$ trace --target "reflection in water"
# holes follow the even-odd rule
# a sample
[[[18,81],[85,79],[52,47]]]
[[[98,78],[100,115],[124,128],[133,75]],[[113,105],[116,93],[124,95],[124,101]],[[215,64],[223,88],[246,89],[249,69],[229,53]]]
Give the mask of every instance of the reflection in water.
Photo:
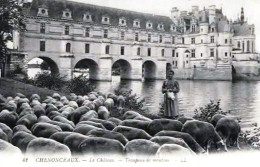
[[[218,81],[203,81],[179,80],[180,88],[180,93],[178,94],[180,106],[180,112],[188,116],[192,116],[195,108],[201,107],[209,103],[209,100],[215,100],[221,99],[221,108],[225,111],[231,110],[231,113],[233,116],[242,118],[242,124],[244,128],[252,127],[252,123],[256,122],[260,125],[260,82],[240,82]],[[123,88],[132,89],[138,96],[142,96],[146,97],[147,106],[151,112],[159,112],[159,103],[161,103],[163,99],[163,96],[161,92],[161,89],[163,81],[152,81],[148,82],[134,81],[121,81],[118,77],[114,77],[112,82],[93,82],[96,86],[96,90],[101,91],[107,92],[109,91],[113,92],[114,89],[119,88]]]

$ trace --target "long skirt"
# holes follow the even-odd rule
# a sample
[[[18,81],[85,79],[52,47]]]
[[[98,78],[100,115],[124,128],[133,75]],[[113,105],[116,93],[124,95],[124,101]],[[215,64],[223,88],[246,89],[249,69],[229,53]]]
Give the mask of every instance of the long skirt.
[[[167,117],[175,117],[179,115],[179,109],[178,102],[178,98],[176,93],[174,93],[175,98],[174,100],[170,99],[167,95],[167,93],[165,93],[164,96],[164,116]]]

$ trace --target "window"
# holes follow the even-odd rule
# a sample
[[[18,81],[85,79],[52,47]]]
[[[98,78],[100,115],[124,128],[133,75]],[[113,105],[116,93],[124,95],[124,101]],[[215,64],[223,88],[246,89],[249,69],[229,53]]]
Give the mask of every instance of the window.
[[[45,51],[45,41],[40,41],[40,51]]]
[[[66,45],[66,52],[71,52],[71,45],[72,44],[68,43]]]
[[[210,49],[210,57],[214,57],[214,49]]]
[[[148,34],[148,42],[151,42],[151,34]]]
[[[104,29],[104,33],[103,36],[104,38],[108,38],[108,30],[106,29]]]
[[[237,42],[237,47],[240,48],[240,41]]]
[[[215,28],[211,28],[211,31],[214,32],[215,30]]]
[[[150,56],[151,56],[151,48],[148,48],[148,52],[147,55]]]
[[[192,30],[190,31],[195,32],[195,25],[192,25]]]
[[[203,39],[201,39],[201,43],[203,43]]]
[[[244,42],[243,40],[242,45],[242,51],[244,52],[245,47]]]
[[[108,45],[106,45],[105,50],[105,54],[109,54],[110,50],[110,46]]]
[[[137,33],[135,33],[135,41],[139,41],[139,34]]]
[[[176,61],[176,67],[178,67],[178,61]]]
[[[214,43],[214,36],[211,36],[210,38],[210,42],[213,43]]]
[[[173,48],[172,53],[172,57],[175,57],[175,50]]]
[[[254,42],[252,40],[252,52],[254,52]]]
[[[228,39],[225,39],[225,44],[227,44],[228,43]]]
[[[195,44],[195,38],[191,38],[191,44]]]
[[[186,61],[186,64],[188,64],[188,61]]]
[[[121,55],[124,55],[124,50],[125,50],[124,46],[121,46]]]
[[[227,51],[226,53],[225,51],[225,57],[229,56],[228,55]]]
[[[159,43],[162,43],[162,35],[160,35],[159,38]]]
[[[121,33],[121,40],[124,40],[125,36],[125,32],[123,30]]]
[[[88,26],[85,31],[85,35],[86,37],[90,37],[90,28]]]
[[[201,57],[203,57],[203,53],[201,53]]]
[[[67,24],[65,27],[65,35],[69,35],[70,33],[70,28]]]
[[[161,56],[164,57],[165,51],[163,48],[161,51]]]
[[[175,61],[173,61],[172,64],[175,65]]]
[[[186,38],[182,37],[182,44],[185,44],[185,39]]]
[[[90,49],[90,44],[85,44],[85,53],[89,53]]]
[[[178,57],[178,51],[176,54],[176,57]]]
[[[195,53],[195,49],[192,49],[191,52],[191,57],[195,58],[196,57]]]
[[[247,52],[250,52],[250,41],[248,39],[247,44]]]
[[[173,35],[172,40],[172,44],[175,44],[175,37]]]
[[[140,56],[141,54],[141,48],[139,46],[137,49],[137,55]]]
[[[40,33],[43,33],[44,34],[46,30],[46,26],[45,23],[41,23],[40,26]]]

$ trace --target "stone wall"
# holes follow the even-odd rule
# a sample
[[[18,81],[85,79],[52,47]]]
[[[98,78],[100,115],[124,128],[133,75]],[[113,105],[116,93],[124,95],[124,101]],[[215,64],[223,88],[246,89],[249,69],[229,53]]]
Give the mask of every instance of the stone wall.
[[[175,78],[178,79],[182,79],[199,80],[218,80],[231,81],[232,79],[232,69],[230,68],[220,68],[212,69],[196,68],[193,68],[189,69],[175,69]]]

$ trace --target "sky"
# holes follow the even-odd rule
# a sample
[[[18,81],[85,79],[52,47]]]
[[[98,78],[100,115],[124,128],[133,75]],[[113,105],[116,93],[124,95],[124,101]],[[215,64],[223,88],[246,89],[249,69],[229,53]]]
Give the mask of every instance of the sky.
[[[111,7],[129,10],[135,11],[155,14],[159,15],[170,16],[170,12],[172,7],[176,7],[180,10],[184,10],[191,11],[191,7],[194,5],[199,6],[200,10],[205,6],[206,8],[211,5],[216,5],[218,9],[222,7],[223,12],[229,19],[236,20],[240,13],[242,7],[244,7],[245,19],[251,24],[255,24],[256,42],[256,50],[260,53],[260,0],[70,0],[73,1],[81,2],[85,3]]]

